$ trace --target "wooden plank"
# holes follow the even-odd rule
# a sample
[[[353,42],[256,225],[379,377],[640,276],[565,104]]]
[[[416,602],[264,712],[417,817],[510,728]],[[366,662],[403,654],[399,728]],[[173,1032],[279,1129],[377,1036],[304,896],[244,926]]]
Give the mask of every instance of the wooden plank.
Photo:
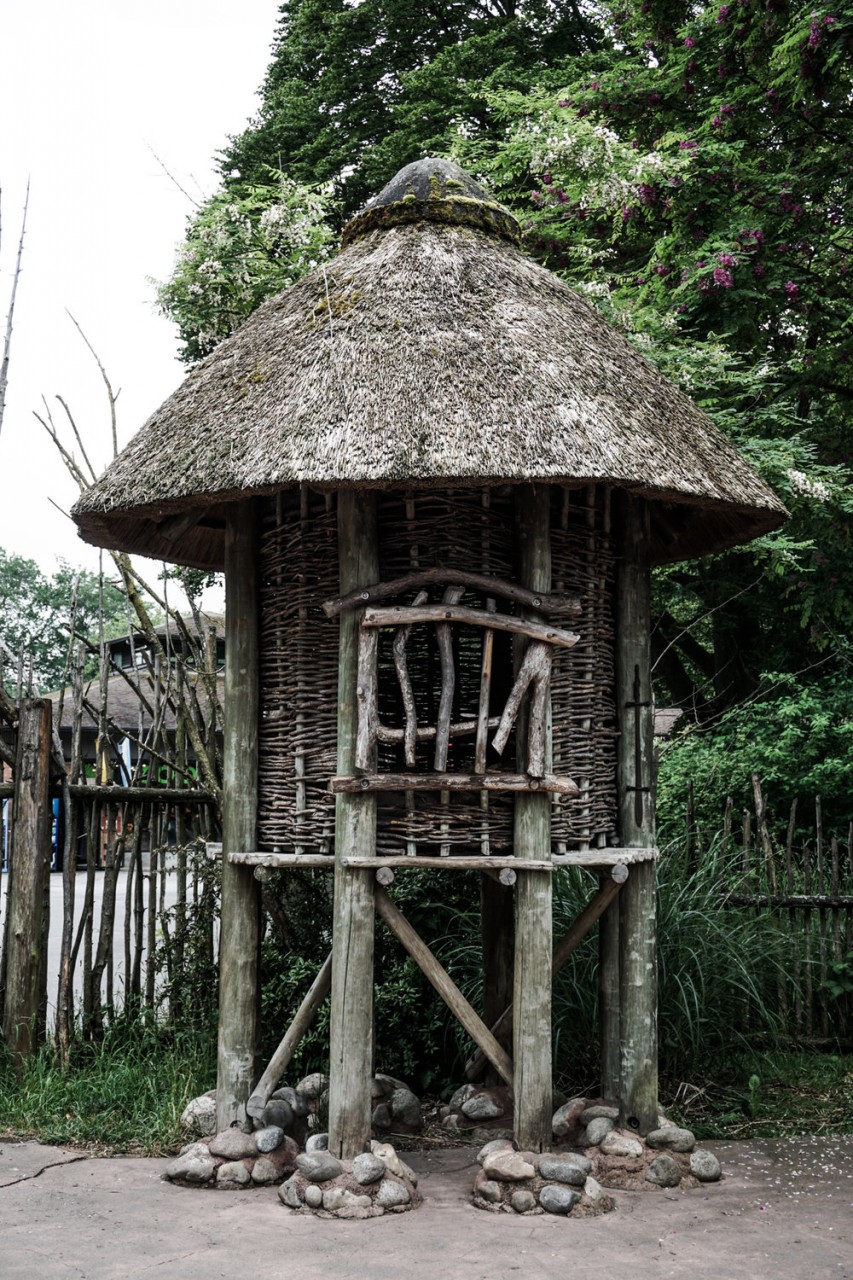
[[[369,1147],[371,1128],[370,1080],[373,1072],[373,1006],[374,880],[370,869],[335,876],[332,989],[330,1039],[329,1148],[338,1158],[351,1159]],[[341,595],[346,595],[379,578],[375,493],[344,490],[338,492],[338,550]],[[337,769],[349,775],[354,769],[358,721],[357,654],[360,620],[358,611],[350,610],[340,616],[338,682]],[[373,853],[376,842],[376,799],[372,794],[338,794],[336,804],[335,855],[339,865],[345,856]]]
[[[251,499],[228,504],[225,535],[226,631],[223,785],[223,851],[253,848],[257,839],[258,724],[259,720],[257,555],[257,504]],[[217,1131],[227,1130],[233,1122],[250,1128],[246,1106],[257,1076],[260,1035],[260,995],[258,977],[261,931],[260,887],[249,867],[232,864],[225,855],[221,865],[220,974],[219,1026],[217,1060]]]
[[[376,911],[395,935],[464,1028],[509,1086],[513,1086],[513,1066],[512,1061],[426,945],[380,885],[375,890]]]
[[[228,862],[254,867],[283,868],[287,867],[309,869],[319,868],[334,869],[335,859],[333,855],[285,853],[270,853],[258,851],[235,851],[228,854]]]
[[[532,778],[526,774],[501,773],[473,774],[426,773],[397,774],[340,775],[330,778],[328,790],[337,795],[400,790],[501,791],[553,793],[575,797],[579,792],[576,784],[569,777],[547,774],[540,778]]]
[[[418,854],[414,858],[408,855],[376,855],[369,858],[350,856],[342,860],[342,866],[353,868],[381,865],[395,867],[428,869],[475,870],[511,868],[517,871],[530,871],[549,872],[553,869],[550,860],[521,860],[516,857],[509,857],[474,855],[470,856],[454,855],[439,857]]]
[[[659,854],[658,849],[654,846],[647,848],[627,848],[623,847],[593,848],[552,855],[552,861],[556,867],[567,866],[580,866],[605,868],[623,864],[627,866],[642,862],[657,861]]]
[[[332,953],[330,952],[301,1003],[285,1035],[274,1053],[247,1103],[247,1112],[254,1119],[260,1119],[264,1109],[302,1039],[309,1028],[319,1007],[330,991],[332,971]]]
[[[653,800],[653,715],[650,668],[649,506],[643,498],[624,492],[617,494],[618,537],[616,595],[616,671],[618,728],[617,749],[618,809],[622,846],[651,849],[655,843]],[[655,861],[638,862],[619,897],[620,1085],[620,1124],[644,1135],[658,1125],[658,1086]]]
[[[12,821],[12,855],[7,888],[5,1000],[3,1006],[3,1037],[13,1066],[18,1072],[37,1049],[41,958],[46,949],[47,923],[44,917],[43,902],[50,862],[50,807],[48,803],[50,768],[52,703],[48,700],[25,700],[19,706],[18,743]]]
[[[435,623],[456,622],[480,627],[493,628],[565,648],[573,648],[579,638],[577,634],[506,614],[492,613],[459,605],[441,604],[416,606],[397,606],[378,609],[366,609],[361,626],[368,628],[393,627],[418,623]]]
[[[513,1013],[513,1057],[516,1080],[514,1125],[515,1139],[522,1150],[547,1151],[551,1142],[552,1090],[551,968],[552,964],[552,880],[547,872],[533,871],[520,877],[515,892],[515,937]],[[542,492],[529,485],[516,487],[516,512],[520,583],[537,594],[549,592],[551,584],[550,520],[549,487]],[[549,858],[551,846],[551,803],[549,794],[527,794],[516,796],[514,822],[514,852],[519,860],[537,861]],[[526,617],[524,630],[516,629],[516,634],[557,644],[553,631]],[[529,769],[526,717],[519,718],[516,753],[519,767]]]
[[[375,583],[323,604],[323,610],[328,618],[336,617],[344,610],[362,607],[367,604],[391,598],[407,590],[435,585],[458,584],[470,589],[513,601],[548,615],[580,616],[582,610],[579,597],[537,593],[496,577],[453,569],[438,567],[424,571],[418,570],[384,583]]]

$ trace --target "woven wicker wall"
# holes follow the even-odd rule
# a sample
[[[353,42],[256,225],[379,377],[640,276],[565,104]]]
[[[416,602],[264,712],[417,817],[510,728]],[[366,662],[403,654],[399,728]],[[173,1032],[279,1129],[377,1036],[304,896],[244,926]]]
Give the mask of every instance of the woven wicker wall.
[[[325,788],[334,771],[338,626],[321,612],[322,602],[338,595],[335,509],[332,495],[291,492],[267,503],[261,543],[261,691],[259,849],[331,853],[333,846],[334,801]],[[615,828],[615,757],[613,727],[613,560],[608,537],[609,516],[606,491],[554,488],[552,494],[553,590],[581,596],[583,615],[569,624],[582,638],[572,650],[556,650],[552,682],[554,772],[570,774],[583,788],[580,799],[554,801],[553,838],[555,852],[605,842]],[[509,488],[379,495],[380,566],[382,580],[442,564],[515,580],[513,490]],[[509,795],[493,794],[455,794],[444,803],[439,793],[381,794],[378,812],[379,852],[510,852],[513,802]],[[420,723],[435,723],[438,698],[438,662],[433,627],[415,627],[406,650]],[[461,627],[455,637],[457,684],[454,721],[476,716],[480,677],[480,635]],[[388,632],[380,642],[380,715],[384,724],[403,724]],[[513,680],[510,637],[497,633],[495,646],[492,713],[499,714]],[[474,738],[452,739],[448,770],[470,771]],[[403,770],[401,748],[382,746],[379,770]],[[431,745],[418,747],[418,767],[431,769]],[[501,767],[513,768],[514,739],[510,739]],[[483,608],[482,597],[468,592],[464,602]]]

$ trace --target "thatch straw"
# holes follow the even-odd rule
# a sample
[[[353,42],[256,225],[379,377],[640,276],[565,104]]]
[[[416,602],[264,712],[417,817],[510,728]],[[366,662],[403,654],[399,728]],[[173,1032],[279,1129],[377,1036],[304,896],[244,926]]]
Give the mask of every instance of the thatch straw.
[[[703,413],[576,293],[509,243],[511,228],[495,215],[473,217],[475,194],[448,190],[446,181],[430,195],[394,198],[359,215],[338,258],[265,304],[189,374],[182,386],[160,407],[73,511],[84,539],[209,568],[221,565],[221,504],[251,493],[267,493],[297,485],[401,487],[517,481],[604,482],[641,491],[660,502],[655,523],[657,558],[673,560],[743,542],[778,525],[786,517],[783,506]],[[413,203],[424,207],[423,221],[408,222]]]

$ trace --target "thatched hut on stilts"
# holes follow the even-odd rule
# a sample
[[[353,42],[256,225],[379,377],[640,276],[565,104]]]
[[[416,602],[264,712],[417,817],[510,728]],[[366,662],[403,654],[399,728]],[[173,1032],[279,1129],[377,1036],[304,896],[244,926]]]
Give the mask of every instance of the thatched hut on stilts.
[[[584,300],[520,251],[517,222],[456,165],[430,159],[406,167],[346,228],[340,255],[261,308],[189,374],[74,510],[82,535],[90,542],[226,573],[227,639],[218,1124],[249,1123],[272,1089],[331,973],[330,1148],[349,1159],[369,1146],[374,919],[377,912],[414,956],[473,1038],[479,1059],[514,1087],[516,1140],[525,1150],[540,1151],[551,1141],[551,977],[562,951],[552,940],[551,879],[565,865],[591,867],[601,879],[581,929],[600,915],[602,1094],[619,1107],[622,1124],[643,1134],[657,1125],[655,865],[649,600],[649,566],[731,547],[780,524],[782,505],[702,413]],[[335,867],[333,954],[270,1072],[258,1071],[259,865]],[[420,866],[481,871],[484,1009],[472,1009],[396,907],[386,885]]]

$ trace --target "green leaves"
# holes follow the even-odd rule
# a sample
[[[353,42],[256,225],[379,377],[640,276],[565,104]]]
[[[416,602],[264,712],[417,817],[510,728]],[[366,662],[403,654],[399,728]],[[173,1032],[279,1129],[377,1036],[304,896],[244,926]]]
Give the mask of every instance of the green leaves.
[[[273,170],[264,184],[252,184],[234,180],[208,202],[191,221],[171,278],[158,286],[158,304],[165,315],[177,322],[184,344],[183,358],[192,361],[206,355],[266,299],[281,291],[329,256],[334,236],[328,220],[330,205],[328,197]]]

